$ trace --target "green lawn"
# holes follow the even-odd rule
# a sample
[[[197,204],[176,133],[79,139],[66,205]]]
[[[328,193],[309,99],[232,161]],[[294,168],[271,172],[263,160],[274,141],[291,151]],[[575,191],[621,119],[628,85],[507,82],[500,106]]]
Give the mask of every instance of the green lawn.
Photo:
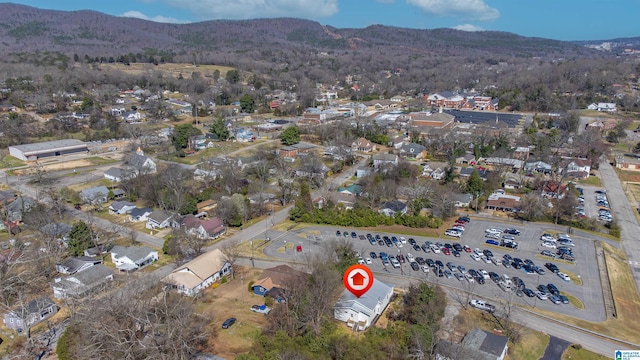
[[[565,351],[562,356],[562,360],[599,360],[610,359],[610,357],[603,356],[590,351],[585,349],[578,346],[574,347],[575,346],[569,346]]]
[[[4,156],[0,161],[0,168],[4,169],[9,168],[17,167],[26,165],[25,164],[25,162],[16,158],[12,156]]]
[[[599,178],[596,176],[588,176],[590,177],[584,180],[580,180],[579,183],[582,184],[596,186],[601,186],[601,182]]]

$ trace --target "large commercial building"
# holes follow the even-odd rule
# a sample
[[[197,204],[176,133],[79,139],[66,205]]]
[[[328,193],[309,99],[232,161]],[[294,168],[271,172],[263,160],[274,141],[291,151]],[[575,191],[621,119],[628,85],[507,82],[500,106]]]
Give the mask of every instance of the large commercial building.
[[[9,146],[9,154],[19,159],[27,161],[34,161],[43,158],[52,157],[76,153],[88,152],[89,151],[86,143],[75,139],[64,139],[66,140],[61,140],[19,145]]]

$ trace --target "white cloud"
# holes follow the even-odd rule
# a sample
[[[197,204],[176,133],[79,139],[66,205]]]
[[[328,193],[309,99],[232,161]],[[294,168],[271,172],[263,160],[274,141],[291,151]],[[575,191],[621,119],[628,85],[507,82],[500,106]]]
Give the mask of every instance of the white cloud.
[[[475,32],[482,31],[486,30],[482,28],[471,24],[461,24],[463,25],[458,25],[453,27],[453,29],[470,32]]]
[[[163,0],[161,1],[173,7],[190,10],[195,16],[203,20],[210,19],[245,19],[260,18],[289,17],[319,19],[333,15],[338,12],[338,0]]]
[[[498,10],[487,5],[484,0],[407,0],[407,3],[418,7],[425,13],[442,16],[449,16],[481,21],[487,21],[494,20],[500,17],[500,14]]]
[[[190,21],[179,20],[174,18],[169,17],[161,16],[150,17],[138,11],[128,11],[120,15],[122,17],[129,17],[163,23],[186,23]]]

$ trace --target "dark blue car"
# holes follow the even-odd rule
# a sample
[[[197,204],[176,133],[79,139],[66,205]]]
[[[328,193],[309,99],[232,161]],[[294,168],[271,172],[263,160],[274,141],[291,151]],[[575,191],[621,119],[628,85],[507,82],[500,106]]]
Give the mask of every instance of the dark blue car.
[[[487,244],[499,246],[500,245],[499,241],[492,239],[487,239],[486,242]]]

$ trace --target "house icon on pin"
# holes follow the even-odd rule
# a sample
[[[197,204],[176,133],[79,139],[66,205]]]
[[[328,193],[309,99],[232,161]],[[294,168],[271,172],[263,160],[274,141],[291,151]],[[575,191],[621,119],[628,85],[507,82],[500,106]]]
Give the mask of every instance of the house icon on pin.
[[[356,272],[355,274],[351,276],[351,279],[354,286],[363,286],[364,284],[365,278],[366,277],[359,272]]]

